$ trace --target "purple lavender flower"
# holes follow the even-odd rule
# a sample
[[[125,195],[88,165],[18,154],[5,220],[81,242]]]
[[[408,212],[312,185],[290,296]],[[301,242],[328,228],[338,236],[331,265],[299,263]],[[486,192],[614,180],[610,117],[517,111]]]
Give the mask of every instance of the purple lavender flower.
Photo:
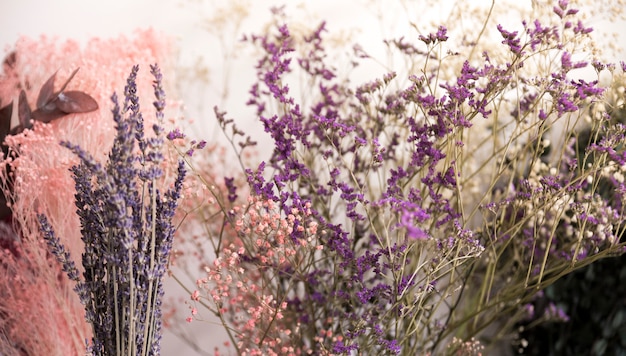
[[[57,258],[70,278],[77,283],[76,290],[85,306],[87,321],[92,324],[94,336],[87,350],[94,355],[116,355],[130,353],[138,355],[156,355],[160,354],[162,280],[165,273],[175,228],[172,221],[180,194],[185,173],[183,162],[179,162],[177,175],[173,187],[162,194],[156,185],[156,180],[163,175],[160,166],[162,159],[163,130],[157,123],[153,127],[156,136],[145,138],[143,130],[143,119],[139,106],[135,83],[138,67],[134,66],[125,89],[124,109],[120,108],[116,94],[111,97],[114,105],[113,116],[117,126],[117,132],[107,164],[103,166],[81,148],[68,142],[61,142],[81,159],[80,165],[72,167],[76,189],[76,204],[81,223],[82,239],[86,246],[82,256],[83,278],[79,278],[77,270],[44,216],[40,216],[41,230],[53,253]],[[151,66],[155,81],[154,87],[158,122],[162,122],[165,103],[159,67]]]

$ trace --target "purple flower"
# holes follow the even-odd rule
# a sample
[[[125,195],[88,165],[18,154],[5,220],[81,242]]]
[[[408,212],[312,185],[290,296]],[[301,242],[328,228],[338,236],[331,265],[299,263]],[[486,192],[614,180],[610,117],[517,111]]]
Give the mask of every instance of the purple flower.
[[[521,41],[518,35],[518,31],[510,32],[505,30],[502,25],[498,24],[497,27],[498,30],[501,34],[504,39],[502,43],[507,45],[511,51],[516,55],[522,55],[522,50]]]
[[[575,31],[575,10],[569,9],[566,1],[559,1],[554,11],[564,19],[559,26],[543,24],[538,20],[523,22],[524,34],[498,27],[504,45],[511,53],[508,63],[484,53],[482,59],[465,60],[453,78],[442,80],[437,66],[443,63],[431,48],[448,39],[446,27],[440,27],[436,33],[418,37],[432,53],[425,53],[403,38],[384,42],[407,56],[430,63],[419,75],[409,75],[406,87],[395,89],[397,73],[389,73],[359,85],[346,85],[328,64],[323,44],[324,23],[300,39],[293,39],[285,25],[264,36],[252,37],[264,53],[257,63],[257,82],[251,87],[249,105],[253,106],[273,144],[271,158],[254,169],[245,170],[252,191],[278,203],[283,214],[306,205],[311,206],[311,219],[318,223],[323,251],[315,255],[305,273],[279,272],[278,285],[292,285],[287,273],[305,285],[298,297],[286,298],[298,312],[297,320],[306,321],[301,330],[314,354],[328,349],[336,353],[366,352],[397,353],[411,334],[448,327],[443,320],[430,319],[421,325],[405,324],[404,320],[424,320],[424,311],[412,307],[421,294],[433,295],[450,287],[443,278],[429,278],[429,269],[455,264],[458,258],[471,261],[484,250],[483,244],[496,250],[508,245],[523,259],[531,255],[530,277],[537,278],[544,256],[549,260],[572,246],[560,240],[568,226],[555,219],[578,219],[592,225],[604,218],[598,211],[589,211],[587,221],[563,207],[559,214],[549,209],[576,195],[585,182],[575,176],[576,154],[566,154],[554,173],[537,170],[546,166],[543,153],[512,157],[495,155],[497,166],[507,171],[493,173],[508,182],[492,187],[503,199],[490,202],[488,193],[480,203],[489,209],[487,215],[464,209],[474,202],[461,198],[467,188],[472,183],[474,173],[462,159],[473,155],[464,139],[471,136],[473,121],[484,118],[499,124],[510,112],[520,125],[532,127],[532,132],[519,136],[501,127],[493,135],[516,136],[528,150],[543,148],[539,144],[548,125],[542,123],[582,109],[603,93],[596,83],[568,79],[568,72],[588,64],[574,61],[561,40]],[[297,63],[311,85],[306,106],[298,102],[287,86],[292,63]],[[533,77],[524,65],[538,53],[555,53],[560,62],[550,76]],[[342,339],[328,340],[314,339],[321,329],[329,334],[340,330]],[[423,266],[418,248],[433,245],[437,253],[425,257]],[[614,150],[597,147],[615,162],[626,158]],[[503,102],[516,108],[508,113],[497,113]],[[477,231],[472,225],[483,217],[489,224]],[[232,178],[225,179],[230,199],[233,195]],[[585,245],[582,252],[591,253],[593,245]],[[302,237],[294,232],[290,237],[296,240]],[[304,311],[306,303],[316,306]],[[535,215],[541,209],[543,221]]]
[[[592,82],[587,82],[581,79],[577,81],[572,81],[571,83],[576,90],[576,97],[581,100],[587,99],[589,97],[599,97],[604,93],[604,89],[597,86],[598,82],[597,80]]]
[[[224,177],[225,184],[228,191],[228,198],[229,202],[233,202],[237,199],[238,195],[236,193],[237,188],[236,187],[234,183],[234,178],[232,177]]]
[[[420,35],[419,38],[421,41],[428,45],[434,44],[438,42],[443,42],[447,41],[448,37],[446,34],[447,34],[447,28],[444,26],[439,26],[438,30],[435,34],[431,33],[427,36]]]
[[[563,308],[559,307],[553,303],[549,303],[549,304],[545,311],[545,315],[547,319],[554,321],[567,322],[571,319],[569,317],[563,309]]]
[[[81,163],[71,169],[75,179],[77,213],[80,218],[82,237],[86,247],[81,259],[84,269],[82,280],[69,255],[54,234],[44,215],[39,217],[41,230],[51,249],[70,278],[77,282],[76,290],[85,306],[87,320],[93,326],[93,338],[88,348],[92,354],[117,354],[122,346],[124,353],[132,351],[141,354],[159,354],[161,333],[161,300],[163,296],[162,278],[165,274],[175,229],[172,221],[180,195],[185,174],[183,161],[179,162],[177,175],[173,187],[163,193],[156,187],[155,180],[163,175],[159,165],[163,159],[161,152],[163,131],[158,124],[153,127],[156,137],[144,138],[142,116],[140,111],[135,82],[138,69],[136,65],[131,72],[125,90],[124,110],[120,108],[116,95],[113,95],[113,117],[116,123],[117,131],[107,164],[103,166],[81,148],[68,142],[61,143],[80,158]],[[163,120],[164,98],[159,67],[150,66],[155,79],[154,87],[156,98],[157,120]]]
[[[171,141],[176,139],[183,138],[186,136],[177,128],[167,134],[167,139]]]
[[[407,236],[411,238],[421,240],[430,238],[429,234],[419,227],[415,226],[415,223],[421,223],[425,221],[430,218],[429,214],[428,214],[422,209],[414,204],[405,204],[407,206],[401,210],[401,217],[399,225],[405,228],[407,232]],[[413,205],[413,207],[409,206]]]

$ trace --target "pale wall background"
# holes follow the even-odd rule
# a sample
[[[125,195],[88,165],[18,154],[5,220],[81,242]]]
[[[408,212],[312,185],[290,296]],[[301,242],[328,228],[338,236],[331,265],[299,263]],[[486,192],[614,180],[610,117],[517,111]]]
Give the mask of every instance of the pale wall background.
[[[381,63],[362,66],[355,74],[363,80],[370,80],[384,73],[385,52],[381,42],[383,38],[405,34],[413,35],[407,24],[409,19],[420,23],[420,18],[425,17],[431,20],[438,16],[445,18],[455,1],[440,1],[438,7],[416,11],[415,1],[404,1],[411,6],[405,7],[400,1],[332,0],[302,1],[239,1],[249,13],[238,29],[228,27],[229,21],[222,22],[218,19],[235,15],[218,9],[228,9],[233,2],[228,1],[168,0],[112,0],[104,1],[82,0],[24,0],[20,1],[0,0],[0,51],[5,54],[20,35],[34,37],[45,34],[84,40],[92,36],[107,37],[130,33],[137,28],[152,27],[174,38],[179,49],[177,59],[178,96],[184,100],[187,109],[185,115],[196,119],[197,134],[205,138],[218,140],[221,136],[213,119],[212,106],[217,105],[256,130],[259,136],[263,135],[250,112],[243,105],[247,98],[246,94],[254,75],[250,56],[223,52],[223,43],[230,44],[239,38],[241,33],[249,34],[258,30],[271,19],[269,7],[287,4],[286,11],[294,22],[313,28],[322,19],[327,21],[328,36],[338,36],[360,44],[371,54],[381,59]],[[206,351],[211,353],[214,345],[220,345],[225,337],[219,326],[195,329],[194,336],[202,341]],[[198,354],[170,334],[164,336],[163,355],[194,355]],[[625,22],[609,23],[609,12],[596,16],[591,23],[594,27],[626,34]],[[626,35],[617,40],[606,37],[608,42],[617,43],[617,47],[626,48]],[[175,285],[169,284],[168,293],[182,293]],[[190,72],[192,68],[207,68],[201,75]],[[531,1],[516,1],[519,6],[530,6]],[[623,49],[614,59],[626,60]],[[226,94],[223,88],[230,88]]]

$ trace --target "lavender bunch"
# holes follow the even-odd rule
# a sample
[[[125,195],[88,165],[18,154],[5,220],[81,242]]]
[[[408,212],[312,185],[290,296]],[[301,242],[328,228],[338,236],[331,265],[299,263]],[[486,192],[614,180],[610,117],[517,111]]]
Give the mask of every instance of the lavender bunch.
[[[179,162],[177,175],[172,187],[163,193],[157,188],[163,179],[162,163],[163,129],[160,125],[163,121],[165,102],[160,69],[155,65],[150,67],[154,79],[155,105],[157,122],[153,125],[154,137],[145,137],[143,119],[136,90],[137,65],[133,68],[128,78],[121,107],[116,94],[112,96],[113,112],[117,133],[106,164],[101,164],[81,148],[68,142],[60,143],[80,157],[80,164],[71,168],[75,180],[77,212],[80,218],[82,237],[85,247],[82,257],[82,275],[67,251],[56,236],[45,215],[39,215],[41,230],[48,245],[70,279],[76,283],[75,290],[85,307],[87,321],[92,325],[93,339],[86,347],[90,355],[158,355],[160,350],[163,285],[162,280],[166,270],[175,230],[172,221],[181,192],[185,172],[183,163]]]

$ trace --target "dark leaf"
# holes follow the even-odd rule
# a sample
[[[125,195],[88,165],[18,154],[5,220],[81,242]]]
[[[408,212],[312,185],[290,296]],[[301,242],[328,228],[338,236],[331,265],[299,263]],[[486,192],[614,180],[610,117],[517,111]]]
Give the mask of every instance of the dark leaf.
[[[49,111],[39,110],[35,110],[32,114],[32,118],[35,120],[45,123],[47,123],[67,115],[67,113],[62,111],[59,109],[55,107],[53,110]]]
[[[63,92],[69,83],[73,78],[80,68],[78,68],[74,70],[70,76],[63,85],[57,94],[58,96],[58,94]]]
[[[4,138],[9,134],[11,126],[12,111],[13,105],[13,101],[7,105],[1,108],[0,109],[0,144],[4,143]]]
[[[96,101],[89,95],[81,91],[67,91],[59,93],[59,94],[55,103],[57,108],[66,113],[79,113],[90,112],[98,109],[98,105]]]
[[[38,109],[41,109],[51,102],[54,95],[54,84],[56,75],[56,71],[43,85],[40,89],[36,105]]]
[[[17,60],[15,51],[10,52],[5,58],[3,62],[3,64],[5,67],[5,72],[9,71],[6,69],[13,69],[15,66]]]
[[[50,113],[56,110],[57,107],[52,103],[57,100],[58,96],[63,92],[69,83],[73,78],[76,74],[79,69],[78,67],[76,70],[74,70],[58,92],[54,93],[54,80],[56,76],[56,73],[51,76],[41,88],[37,102],[37,109],[41,110],[41,111]]]
[[[25,91],[21,90],[18,103],[18,115],[20,123],[23,128],[30,128],[32,125],[31,121],[30,121],[32,117],[32,113],[26,97]]]

